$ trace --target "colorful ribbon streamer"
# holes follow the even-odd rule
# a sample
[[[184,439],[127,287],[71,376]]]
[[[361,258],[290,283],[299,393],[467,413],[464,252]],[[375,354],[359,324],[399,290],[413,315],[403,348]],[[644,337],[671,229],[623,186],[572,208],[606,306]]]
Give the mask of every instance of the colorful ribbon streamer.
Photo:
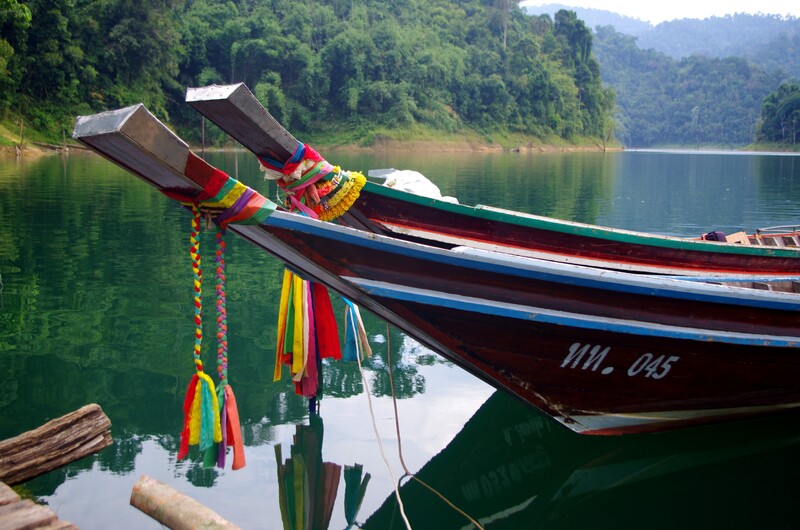
[[[263,222],[275,209],[276,205],[253,190],[217,169],[207,179],[207,185],[199,192],[193,195],[182,191],[164,190],[165,194],[191,208],[193,213],[190,249],[194,279],[195,340],[193,354],[196,372],[190,381],[184,403],[184,424],[181,437],[178,459],[182,459],[188,454],[189,446],[198,445],[207,465],[213,465],[215,459],[218,467],[224,467],[228,447],[233,449],[233,470],[246,466],[241,429],[235,396],[228,380],[228,358],[225,259],[224,231],[229,223],[254,224]],[[202,325],[202,271],[199,235],[202,214],[212,217],[217,225],[216,277],[217,343],[217,369],[220,384],[215,388],[213,380],[204,372],[201,357],[203,332]],[[190,155],[186,172],[192,164],[198,164]]]
[[[184,422],[178,456],[179,460],[187,456],[189,445],[199,445],[201,452],[220,442],[222,438],[220,425],[219,406],[213,380],[204,372],[201,356],[203,332],[202,323],[202,267],[199,236],[201,213],[197,205],[192,205],[193,212],[190,239],[190,256],[192,260],[194,295],[193,299],[195,330],[195,341],[192,355],[196,370],[190,381],[184,401]]]
[[[372,353],[358,307],[354,303],[347,299],[343,298],[346,305],[345,310],[345,342],[344,351],[342,357],[344,361],[355,361],[359,358],[370,357]]]
[[[274,382],[281,379],[283,365],[289,366],[297,394],[309,397],[321,396],[320,376],[321,358],[341,359],[341,352],[338,331],[327,289],[323,286],[303,279],[286,269],[283,278],[278,319],[275,364],[273,378]]]

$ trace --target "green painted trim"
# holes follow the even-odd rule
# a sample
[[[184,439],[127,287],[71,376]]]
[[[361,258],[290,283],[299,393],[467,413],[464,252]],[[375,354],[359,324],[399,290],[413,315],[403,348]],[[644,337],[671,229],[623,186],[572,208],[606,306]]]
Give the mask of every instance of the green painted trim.
[[[800,251],[789,248],[719,243],[711,243],[704,241],[599,226],[522,213],[517,215],[478,206],[463,205],[421,196],[373,183],[368,181],[364,191],[402,201],[463,215],[539,229],[553,231],[575,236],[588,237],[624,243],[683,250],[759,256],[779,257],[800,259]]]

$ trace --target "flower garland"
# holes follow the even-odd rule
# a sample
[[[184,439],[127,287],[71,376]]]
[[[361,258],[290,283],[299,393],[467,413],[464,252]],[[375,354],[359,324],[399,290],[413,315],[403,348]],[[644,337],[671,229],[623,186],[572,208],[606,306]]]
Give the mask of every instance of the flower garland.
[[[299,142],[297,149],[290,159],[282,163],[265,157],[259,158],[267,179],[275,180],[287,196],[286,204],[289,209],[302,212],[310,217],[328,221],[334,220],[348,211],[358,197],[367,180],[362,173],[353,171],[344,171],[338,166],[334,166],[325,161],[319,153],[311,147]]]

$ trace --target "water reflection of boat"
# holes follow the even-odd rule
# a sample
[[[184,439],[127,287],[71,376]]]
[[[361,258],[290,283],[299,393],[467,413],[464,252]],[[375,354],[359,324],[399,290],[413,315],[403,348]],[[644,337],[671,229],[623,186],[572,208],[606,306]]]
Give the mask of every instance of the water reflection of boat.
[[[521,397],[578,432],[609,434],[666,429],[681,425],[780,411],[800,405],[798,378],[800,337],[800,294],[739,288],[698,281],[687,281],[569,265],[463,247],[445,249],[387,237],[279,211],[263,197],[247,187],[243,201],[213,212],[217,220],[246,219],[245,224],[228,223],[227,228],[288,263],[292,268],[331,287],[482,378]],[[196,197],[200,190],[208,196],[212,182],[232,189],[239,184],[203,161],[141,106],[80,119],[74,136],[163,191]]]
[[[293,442],[290,448],[290,455],[284,462],[281,444],[275,445],[279,492],[279,500],[284,530],[326,530],[329,526],[342,472],[342,466],[331,462],[323,462],[322,451],[324,431],[323,420],[317,413],[310,413],[307,425],[297,425]],[[345,466],[345,516],[348,524],[352,524],[357,516],[370,477],[368,473],[362,478],[363,468],[359,463],[352,466]]]
[[[800,444],[800,424],[790,418],[770,418],[628,437],[576,437],[502,393],[493,394],[446,447],[419,470],[416,475],[486,528],[687,528],[790,528],[793,524],[794,477],[800,468],[796,455]],[[473,528],[466,519],[413,479],[405,479],[400,491],[406,513],[413,527],[437,528]],[[381,506],[367,518],[362,528],[387,530],[405,528],[398,514],[395,496],[390,494]]]

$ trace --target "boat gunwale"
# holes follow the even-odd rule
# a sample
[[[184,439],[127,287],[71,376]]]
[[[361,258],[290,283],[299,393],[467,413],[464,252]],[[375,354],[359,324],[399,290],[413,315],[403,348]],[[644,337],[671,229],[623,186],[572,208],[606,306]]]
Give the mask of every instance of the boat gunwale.
[[[525,227],[557,232],[564,234],[630,244],[700,252],[725,253],[800,259],[800,247],[777,247],[713,241],[650,233],[565,220],[499,208],[487,205],[469,205],[418,195],[379,184],[375,182],[368,182],[362,192],[373,193],[392,199],[413,203],[423,207],[430,207],[456,214]],[[353,207],[358,208],[358,202]]]
[[[542,323],[647,337],[664,338],[702,342],[713,342],[751,346],[785,348],[800,348],[800,337],[724,331],[646,322],[587,314],[582,314],[506,302],[501,302],[474,297],[362,278],[345,278],[351,283],[359,287],[369,295],[422,304],[437,307],[447,307],[464,311]]]

